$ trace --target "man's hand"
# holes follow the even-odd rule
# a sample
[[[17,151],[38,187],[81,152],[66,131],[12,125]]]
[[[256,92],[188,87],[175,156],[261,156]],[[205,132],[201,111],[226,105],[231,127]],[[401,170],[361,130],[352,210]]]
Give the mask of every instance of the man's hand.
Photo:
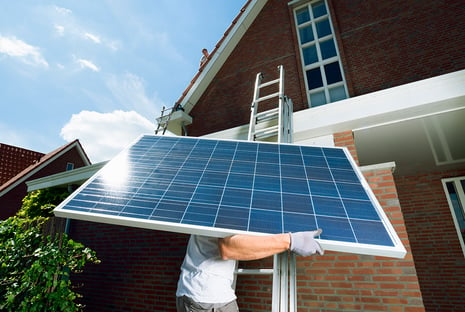
[[[324,255],[324,251],[318,242],[313,237],[319,236],[323,231],[319,229],[315,231],[309,231],[290,233],[291,242],[290,245],[290,250],[295,253],[301,256],[309,256],[315,254],[317,251],[320,255]]]

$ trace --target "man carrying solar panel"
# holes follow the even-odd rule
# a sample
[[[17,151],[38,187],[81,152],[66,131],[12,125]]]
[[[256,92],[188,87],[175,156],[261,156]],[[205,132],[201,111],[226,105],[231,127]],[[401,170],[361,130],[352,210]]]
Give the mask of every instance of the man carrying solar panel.
[[[239,311],[236,301],[236,296],[232,285],[237,260],[255,260],[260,259],[289,250],[301,256],[309,256],[317,253],[322,255],[324,251],[314,238],[322,233],[321,229],[314,231],[278,234],[266,236],[242,235],[235,235],[220,239],[211,237],[191,235],[187,248],[185,259],[181,267],[181,273],[176,294],[177,298],[177,312],[206,311],[231,312]]]

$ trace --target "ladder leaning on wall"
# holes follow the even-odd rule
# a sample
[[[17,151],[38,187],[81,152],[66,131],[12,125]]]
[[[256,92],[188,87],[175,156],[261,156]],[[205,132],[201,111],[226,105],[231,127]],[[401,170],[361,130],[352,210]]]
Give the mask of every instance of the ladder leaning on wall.
[[[172,115],[173,111],[175,110],[175,106],[174,106],[170,108],[165,108],[167,107],[163,106],[160,117],[157,120],[158,126],[157,124],[157,129],[155,130],[155,134],[158,134],[161,130],[161,134],[164,135],[168,127],[168,124]]]
[[[267,82],[263,82],[264,77],[261,72],[257,74],[255,82],[253,100],[251,106],[250,122],[248,136],[248,141],[275,141],[279,143],[292,143],[293,123],[293,101],[284,94],[284,67],[278,65],[279,78]],[[293,312],[297,311],[296,301],[296,259],[293,253],[284,252],[273,256],[273,269],[237,269],[236,274],[273,274],[272,301],[272,312],[285,311]],[[277,106],[268,110],[260,111],[259,106],[260,102],[270,106]],[[277,86],[278,92],[272,92],[265,95],[260,95]]]

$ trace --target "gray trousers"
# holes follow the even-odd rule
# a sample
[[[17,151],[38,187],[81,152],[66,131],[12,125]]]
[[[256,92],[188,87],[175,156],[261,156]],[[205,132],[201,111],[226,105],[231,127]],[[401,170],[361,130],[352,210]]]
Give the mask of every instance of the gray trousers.
[[[212,304],[197,303],[188,297],[184,296],[176,298],[176,302],[177,312],[239,312],[238,306],[236,300],[230,302],[223,305],[219,306]]]

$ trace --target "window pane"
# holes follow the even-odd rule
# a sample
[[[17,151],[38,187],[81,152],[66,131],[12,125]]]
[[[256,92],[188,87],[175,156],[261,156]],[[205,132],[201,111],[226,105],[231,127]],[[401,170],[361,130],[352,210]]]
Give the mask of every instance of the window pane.
[[[309,26],[302,28],[299,29],[300,38],[301,44],[303,44],[314,40],[313,31],[312,32],[312,27],[310,24]]]
[[[324,1],[319,1],[312,5],[312,9],[314,18],[316,18],[324,15],[327,14],[326,6],[325,5]]]
[[[300,9],[297,11],[296,12],[297,22],[299,25],[303,23],[307,22],[311,19],[310,18],[309,12],[307,7]]]
[[[344,86],[340,86],[338,87],[332,88],[329,90],[330,100],[332,102],[338,101],[343,99],[347,98]]]
[[[458,223],[460,230],[462,233],[462,235],[465,235],[465,221],[464,210],[462,204],[458,195],[455,187],[454,182],[447,182],[446,184],[449,195],[449,198],[452,204],[456,219]],[[464,179],[461,182],[463,187],[463,185]]]
[[[333,39],[331,39],[320,43],[321,52],[322,54],[322,58],[325,59],[336,56],[336,50]]]
[[[311,94],[310,95],[311,107],[314,107],[326,104],[327,103],[326,98],[324,91],[323,91]]]
[[[323,85],[322,78],[320,70],[320,68],[317,68],[309,70],[306,72],[308,85],[310,90],[324,86]]]
[[[331,63],[324,66],[324,70],[325,70],[327,84],[330,85],[330,84],[342,81],[342,76],[339,65],[339,62],[333,62],[335,63]]]
[[[319,38],[332,34],[330,26],[329,21],[328,19],[325,19],[321,21],[316,23],[317,33]]]
[[[304,60],[304,64],[307,65],[317,62],[318,62],[318,58],[317,53],[316,46],[313,45],[303,49],[302,52],[303,52]]]

